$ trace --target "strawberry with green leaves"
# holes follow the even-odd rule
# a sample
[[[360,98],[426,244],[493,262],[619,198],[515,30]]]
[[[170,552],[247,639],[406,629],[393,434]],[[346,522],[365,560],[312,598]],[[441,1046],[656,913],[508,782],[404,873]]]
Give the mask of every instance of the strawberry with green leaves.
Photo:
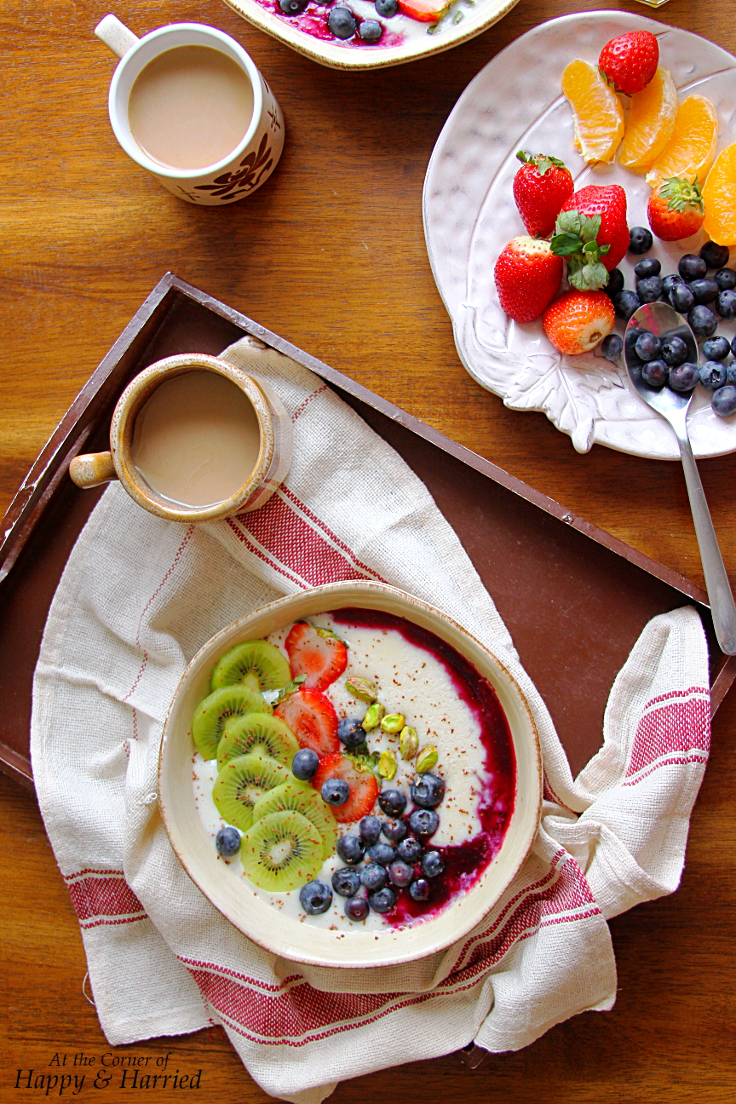
[[[672,177],[660,182],[653,191],[649,200],[647,214],[652,233],[664,241],[677,241],[695,234],[700,229],[705,217],[704,203],[697,176],[690,182],[684,178]]]
[[[599,56],[599,68],[605,79],[617,92],[632,95],[644,89],[654,76],[659,62],[659,51],[658,40],[652,32],[639,30],[625,33],[610,40],[605,44]]]
[[[562,257],[553,255],[549,242],[528,236],[519,236],[511,241],[502,251],[495,265],[494,276],[500,304],[505,313],[516,321],[521,323],[533,321],[540,316],[559,290],[564,268]]]
[[[574,191],[574,185],[571,173],[560,159],[549,155],[539,154],[532,156],[521,150],[515,155],[522,163],[515,176],[513,184],[513,193],[516,204],[527,231],[533,237],[548,238],[554,230],[556,218],[562,206]]]
[[[566,259],[568,282],[579,291],[592,291],[605,286],[608,281],[608,272],[617,266],[627,252],[630,238],[626,217],[627,203],[625,190],[619,185],[602,186],[590,185],[575,193],[564,203],[556,222],[555,233],[551,240],[551,252]]]

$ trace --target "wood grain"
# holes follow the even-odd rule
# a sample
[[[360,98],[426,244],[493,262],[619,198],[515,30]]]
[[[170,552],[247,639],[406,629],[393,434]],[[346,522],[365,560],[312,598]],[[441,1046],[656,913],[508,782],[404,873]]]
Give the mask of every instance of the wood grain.
[[[337,73],[310,62],[250,27],[219,0],[121,0],[114,12],[138,34],[173,20],[211,23],[238,38],[273,85],[287,120],[287,147],[271,183],[244,202],[221,209],[203,209],[178,201],[127,159],[114,141],[107,118],[106,93],[115,60],[91,32],[107,9],[86,0],[5,0],[0,17],[4,48],[4,156],[0,164],[3,274],[0,397],[0,506],[4,511],[25,472],[82,385],[157,280],[168,269],[225,301],[636,547],[702,585],[702,574],[680,465],[636,459],[597,447],[584,457],[542,415],[513,412],[470,380],[457,359],[452,333],[427,263],[421,216],[421,191],[428,158],[448,113],[467,83],[498,50],[544,19],[575,10],[647,8],[613,0],[522,0],[507,18],[479,38],[446,54],[379,73]],[[732,695],[716,717],[712,758],[692,823],[687,869],[678,893],[613,920],[611,928],[619,966],[620,993],[612,1013],[577,1017],[518,1054],[495,1056],[471,1073],[453,1055],[342,1084],[334,1102],[380,1099],[386,1103],[439,1096],[457,1104],[470,1093],[491,1104],[537,1104],[540,1094],[592,1104],[731,1101],[736,1095],[732,954],[736,928],[734,793],[736,709]],[[77,924],[32,796],[0,775],[3,998],[0,1100],[23,1099],[14,1087],[17,1068],[46,1070],[55,1053],[164,1055],[186,1073],[202,1069],[202,1094],[221,1104],[266,1101],[220,1034],[212,1032],[110,1049],[82,992],[85,964]],[[673,0],[651,17],[694,31],[736,52],[731,0]],[[736,566],[736,527],[733,522],[734,455],[702,462],[700,468],[727,566]],[[157,1090],[159,1104],[181,1097],[175,1090]],[[105,1099],[98,1091],[84,1089],[79,1101]]]

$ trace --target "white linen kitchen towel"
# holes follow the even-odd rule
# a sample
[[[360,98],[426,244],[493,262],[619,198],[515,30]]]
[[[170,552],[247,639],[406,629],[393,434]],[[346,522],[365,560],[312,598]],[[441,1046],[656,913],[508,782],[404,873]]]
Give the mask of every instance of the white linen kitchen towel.
[[[543,701],[518,661],[509,634],[462,548],[425,488],[392,449],[316,376],[284,356],[247,337],[222,355],[271,383],[292,415],[295,443],[293,468],[280,490],[260,511],[200,527],[165,522],[138,508],[117,484],[107,489],[75,546],[51,607],[35,676],[31,747],[34,777],[45,824],[80,922],[97,1010],[107,1039],[114,1045],[222,1024],[251,1075],[270,1095],[303,1104],[317,1104],[343,1079],[456,1050],[472,1040],[493,1051],[518,1050],[573,1013],[613,1006],[617,975],[606,918],[676,888],[683,865],[689,818],[708,756],[710,724],[707,648],[698,613],[689,607],[656,618],[648,625],[612,689],[605,717],[603,748],[575,781]],[[379,579],[440,607],[500,656],[531,702],[542,743],[545,772],[543,816],[530,857],[500,902],[468,936],[438,955],[401,967],[345,971],[304,967],[268,954],[234,929],[189,880],[170,848],[156,804],[157,764],[162,724],[179,677],[198,648],[227,623],[282,595],[341,579]]]

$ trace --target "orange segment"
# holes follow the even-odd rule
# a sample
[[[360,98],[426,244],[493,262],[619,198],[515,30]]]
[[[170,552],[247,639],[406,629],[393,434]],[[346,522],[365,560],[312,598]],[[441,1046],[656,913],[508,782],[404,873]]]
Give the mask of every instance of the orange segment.
[[[705,204],[705,217],[703,228],[716,244],[727,246],[736,245],[736,142],[723,150],[716,159],[707,177],[703,190],[703,197]]]
[[[575,59],[567,65],[562,75],[562,91],[569,101],[573,112],[575,136],[574,143],[586,162],[612,162],[624,133],[624,111],[618,96],[605,82],[596,68],[583,60]]]
[[[621,165],[634,172],[645,174],[664,149],[673,134],[678,110],[678,95],[672,76],[667,69],[659,67],[649,84],[642,90],[631,97],[630,109],[624,137],[619,150],[618,160]]]
[[[683,100],[678,110],[673,134],[659,157],[654,161],[645,179],[653,189],[661,180],[673,177],[685,177],[691,180],[697,175],[699,182],[703,184],[714,159],[718,134],[718,119],[712,103],[704,97],[693,95]]]

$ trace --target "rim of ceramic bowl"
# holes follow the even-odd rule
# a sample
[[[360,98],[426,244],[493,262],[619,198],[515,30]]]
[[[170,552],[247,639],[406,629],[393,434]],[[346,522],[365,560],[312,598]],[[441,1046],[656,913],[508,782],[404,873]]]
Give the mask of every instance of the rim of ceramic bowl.
[[[184,870],[207,898],[239,931],[268,951],[286,959],[311,965],[351,969],[406,964],[445,949],[470,932],[496,905],[526,860],[537,832],[542,798],[542,765],[538,732],[528,703],[520,687],[503,662],[448,615],[396,588],[370,581],[347,581],[292,595],[262,607],[219,631],[197,652],[179,681],[164,725],[159,758],[159,806],[169,841]],[[506,716],[516,758],[516,789],[514,809],[499,851],[473,887],[431,918],[416,924],[363,931],[333,930],[304,924],[282,914],[258,894],[247,878],[230,877],[218,866],[212,840],[198,816],[192,782],[193,743],[189,724],[194,708],[209,691],[210,670],[225,650],[244,639],[265,636],[297,619],[350,606],[391,612],[429,630],[460,652],[492,686]]]
[[[231,516],[243,508],[269,472],[275,451],[274,429],[268,401],[258,383],[243,370],[220,358],[204,354],[192,353],[172,356],[156,362],[139,373],[123,391],[113,413],[110,430],[110,447],[116,474],[130,495],[141,507],[167,520],[204,522]],[[246,395],[254,410],[259,425],[260,443],[258,457],[247,479],[236,492],[227,499],[204,506],[191,506],[171,502],[151,488],[133,464],[131,450],[135,419],[146,401],[159,385],[180,375],[196,370],[205,370],[229,379]]]
[[[517,4],[519,0],[485,0],[481,6],[466,12],[462,22],[446,28],[447,36],[426,34],[393,47],[365,46],[353,49],[320,40],[286,23],[278,16],[266,10],[254,0],[226,0],[229,6],[246,20],[308,58],[328,67],[346,70],[367,70],[394,66],[451,49],[479,35],[508,14]]]

